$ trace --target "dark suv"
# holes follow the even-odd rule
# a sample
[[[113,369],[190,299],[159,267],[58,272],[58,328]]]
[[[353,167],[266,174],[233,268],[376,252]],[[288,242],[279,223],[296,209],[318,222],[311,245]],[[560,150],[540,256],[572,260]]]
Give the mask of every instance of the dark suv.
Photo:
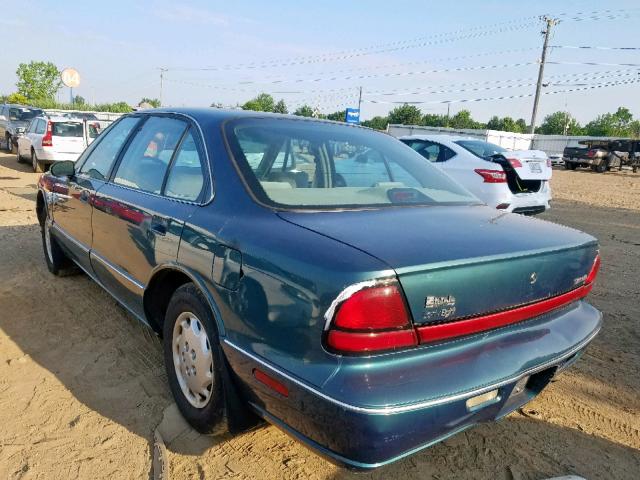
[[[17,147],[17,138],[25,132],[29,124],[33,118],[43,115],[43,110],[35,108],[14,104],[5,104],[0,107],[0,140],[7,151],[14,152]]]

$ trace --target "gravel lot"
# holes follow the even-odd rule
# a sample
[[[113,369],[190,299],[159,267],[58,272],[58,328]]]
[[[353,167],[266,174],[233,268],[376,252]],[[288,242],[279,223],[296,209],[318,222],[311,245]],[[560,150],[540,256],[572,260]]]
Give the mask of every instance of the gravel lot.
[[[108,295],[84,275],[54,279],[45,268],[34,206],[37,176],[25,165],[17,164],[14,156],[0,155],[0,478],[149,478],[152,474],[153,431],[164,417],[175,416],[167,386],[158,339],[121,309]],[[354,478],[474,478],[535,479],[574,473],[590,479],[636,479],[640,470],[640,302],[640,175],[629,172],[598,174],[557,170],[553,177],[554,207],[541,218],[582,229],[600,238],[604,266],[591,299],[605,314],[605,327],[581,360],[529,405],[498,423],[481,425],[396,464]],[[232,438],[201,437],[186,429],[167,441],[171,478],[284,478],[343,479],[355,476],[324,461],[273,427],[264,426]]]

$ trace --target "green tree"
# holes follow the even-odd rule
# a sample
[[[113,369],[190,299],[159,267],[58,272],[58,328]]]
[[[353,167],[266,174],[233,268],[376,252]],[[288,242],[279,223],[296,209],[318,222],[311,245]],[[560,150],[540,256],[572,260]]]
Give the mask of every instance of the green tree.
[[[23,95],[31,102],[37,100],[53,100],[57,91],[61,88],[60,72],[55,64],[48,62],[39,62],[31,61],[29,64],[21,63],[16,72],[18,77],[18,81],[16,85],[19,93]]]
[[[422,118],[421,124],[425,126],[438,127],[447,127],[447,119],[446,115],[432,114],[425,114]]]
[[[619,136],[624,137],[632,135],[633,117],[630,111],[624,107],[619,107],[615,113],[607,113],[600,115],[594,120],[588,123],[585,127],[585,132],[587,135],[600,136]]]
[[[476,121],[471,117],[471,113],[467,110],[461,110],[452,117],[449,122],[449,126],[453,128],[464,129],[472,129],[481,128],[483,125]]]
[[[576,119],[571,116],[569,112],[557,111],[545,117],[541,125],[536,129],[537,133],[552,135],[563,135],[565,131],[565,127],[568,135],[578,135],[582,133],[582,129]]]
[[[261,93],[256,97],[246,102],[241,108],[244,110],[248,110],[268,112],[274,112],[275,102],[272,96],[266,93]]]
[[[334,121],[340,121],[344,122],[345,120],[345,110],[340,110],[326,115],[326,119]]]
[[[161,104],[160,100],[156,98],[151,98],[143,97],[138,104],[139,105],[146,103],[150,105],[154,108],[158,108],[162,105]]]
[[[516,123],[519,127],[519,131],[522,133],[527,133],[529,130],[526,120],[522,118],[521,118],[517,120]]]
[[[28,99],[23,95],[19,93],[13,93],[9,95],[8,95],[6,99],[7,104],[8,103],[15,104],[28,104]]]
[[[314,111],[312,107],[308,105],[305,104],[296,109],[293,114],[297,116],[309,117],[313,117],[314,115]]]
[[[390,111],[388,117],[388,123],[392,124],[413,125],[420,125],[422,118],[422,114],[418,107],[408,104],[404,104],[397,107]]]
[[[388,117],[376,116],[368,120],[362,121],[362,125],[371,128],[379,130],[386,130],[388,125],[389,121]]]
[[[283,99],[281,99],[274,105],[273,112],[276,113],[286,114],[288,113],[288,109]]]
[[[77,105],[85,105],[86,103],[86,101],[83,96],[77,95],[74,98],[74,103]]]

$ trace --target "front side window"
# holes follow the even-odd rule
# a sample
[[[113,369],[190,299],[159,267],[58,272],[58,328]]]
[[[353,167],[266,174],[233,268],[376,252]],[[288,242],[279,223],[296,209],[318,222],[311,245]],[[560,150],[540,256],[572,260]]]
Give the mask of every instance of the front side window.
[[[193,201],[197,201],[200,199],[204,185],[204,176],[202,159],[192,131],[190,130],[182,141],[171,166],[167,179],[164,192],[166,196],[182,200]]]
[[[161,193],[162,186],[166,172],[175,151],[188,125],[183,121],[167,117],[150,117],[134,137],[123,156],[113,181],[118,184],[157,194]]]
[[[39,109],[23,108],[9,108],[9,119],[12,121],[29,121],[35,117],[43,114],[43,111]]]
[[[486,160],[490,160],[492,156],[506,152],[508,151],[500,146],[487,142],[479,140],[460,140],[454,142],[459,145],[479,158]]]
[[[303,120],[252,118],[233,121],[226,124],[225,131],[233,157],[247,184],[259,202],[281,208],[316,209],[378,207],[401,205],[475,204],[480,202],[471,194],[444,174],[424,161],[422,156],[388,135],[350,126]]]
[[[140,120],[138,117],[125,117],[112,126],[112,128],[101,137],[100,141],[91,151],[85,162],[81,166],[80,173],[85,173],[95,179],[105,180],[119,152],[133,129]]]

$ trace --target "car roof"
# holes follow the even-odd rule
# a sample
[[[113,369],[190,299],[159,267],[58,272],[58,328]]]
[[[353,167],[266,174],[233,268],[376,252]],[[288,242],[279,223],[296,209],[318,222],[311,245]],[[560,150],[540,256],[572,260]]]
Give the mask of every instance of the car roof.
[[[185,107],[175,108],[165,107],[154,109],[149,109],[133,112],[129,115],[147,115],[157,113],[174,113],[187,115],[200,122],[214,122],[221,123],[229,120],[243,118],[261,118],[288,119],[300,121],[319,122],[346,126],[374,131],[376,130],[359,125],[340,122],[312,117],[306,117],[287,114],[235,109],[223,109],[212,107],[193,108]]]
[[[463,140],[485,141],[484,140],[477,138],[467,136],[463,136],[444,134],[413,134],[399,137],[399,139],[413,139],[433,141],[440,141],[444,140],[452,142]]]

